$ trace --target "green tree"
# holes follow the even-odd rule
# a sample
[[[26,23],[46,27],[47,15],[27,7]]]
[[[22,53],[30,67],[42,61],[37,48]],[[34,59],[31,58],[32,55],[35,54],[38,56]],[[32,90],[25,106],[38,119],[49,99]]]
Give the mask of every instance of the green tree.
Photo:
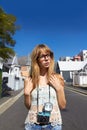
[[[14,33],[15,35],[16,30],[20,29],[19,28],[15,23],[16,21],[16,17],[10,14],[7,14],[0,6],[0,57],[4,58],[2,59],[7,59],[11,57],[9,56],[15,55],[15,50],[14,52],[13,48],[16,42],[13,38]]]

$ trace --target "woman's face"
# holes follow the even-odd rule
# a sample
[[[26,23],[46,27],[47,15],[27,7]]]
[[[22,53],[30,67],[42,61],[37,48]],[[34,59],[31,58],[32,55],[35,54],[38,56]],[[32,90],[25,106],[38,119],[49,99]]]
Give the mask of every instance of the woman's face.
[[[42,52],[38,58],[38,63],[40,68],[42,69],[49,68],[51,60],[51,58],[50,53],[43,52],[43,54]]]

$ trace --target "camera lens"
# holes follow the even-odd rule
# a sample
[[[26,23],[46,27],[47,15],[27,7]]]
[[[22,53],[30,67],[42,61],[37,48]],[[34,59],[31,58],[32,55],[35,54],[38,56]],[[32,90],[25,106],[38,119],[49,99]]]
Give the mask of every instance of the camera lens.
[[[53,104],[49,102],[48,102],[44,104],[44,110],[47,111],[51,112],[53,108]]]

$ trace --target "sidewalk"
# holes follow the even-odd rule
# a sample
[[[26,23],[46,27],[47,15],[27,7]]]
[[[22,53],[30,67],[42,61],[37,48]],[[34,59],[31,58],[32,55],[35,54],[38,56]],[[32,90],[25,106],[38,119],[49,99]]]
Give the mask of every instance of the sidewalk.
[[[74,86],[70,84],[65,84],[65,88],[66,86],[67,88],[80,93],[87,95],[87,87]]]
[[[11,96],[10,94],[10,96],[0,97],[0,106],[2,104],[9,99],[15,96],[21,92],[22,90],[23,89],[15,91],[10,91]]]
[[[13,91],[9,92],[12,94],[9,96],[7,96],[0,98],[0,114],[1,114],[5,111],[14,103],[15,103],[15,101],[23,95],[23,89],[15,91]]]

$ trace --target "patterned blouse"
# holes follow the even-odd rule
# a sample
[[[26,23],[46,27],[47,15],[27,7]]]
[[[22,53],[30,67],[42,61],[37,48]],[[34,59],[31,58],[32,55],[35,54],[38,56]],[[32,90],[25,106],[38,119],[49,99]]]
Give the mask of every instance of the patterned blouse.
[[[50,86],[50,102],[53,104],[53,108],[51,112],[50,121],[51,125],[54,125],[52,126],[59,124],[61,125],[62,123],[61,115],[60,110],[58,104],[57,98],[56,96],[56,92],[54,88]],[[25,125],[27,123],[37,123],[38,125],[37,120],[37,88],[35,88],[32,92],[32,96],[31,94],[32,98],[31,106],[30,108],[27,116],[25,121]],[[39,104],[39,112],[41,112],[43,107],[44,103],[49,102],[49,87],[48,85],[46,86],[40,86],[38,87],[39,95],[39,102],[38,100]]]

